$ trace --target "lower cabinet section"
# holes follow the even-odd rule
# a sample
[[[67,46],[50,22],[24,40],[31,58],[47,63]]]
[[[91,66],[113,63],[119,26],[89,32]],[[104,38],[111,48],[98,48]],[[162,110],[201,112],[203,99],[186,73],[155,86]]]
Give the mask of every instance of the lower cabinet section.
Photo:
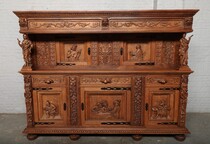
[[[32,77],[31,85],[32,87],[32,100],[33,102],[31,106],[27,105],[28,107],[33,109],[33,119],[31,119],[33,125],[26,128],[24,133],[33,134],[72,134],[76,135],[83,134],[133,134],[135,138],[133,139],[139,139],[141,134],[185,134],[190,132],[184,127],[179,124],[184,121],[183,106],[180,104],[183,103],[183,98],[182,94],[186,91],[185,83],[181,83],[183,76],[177,75],[166,76],[164,75],[107,75],[83,75],[47,76],[37,75]],[[30,95],[29,90],[27,95]]]

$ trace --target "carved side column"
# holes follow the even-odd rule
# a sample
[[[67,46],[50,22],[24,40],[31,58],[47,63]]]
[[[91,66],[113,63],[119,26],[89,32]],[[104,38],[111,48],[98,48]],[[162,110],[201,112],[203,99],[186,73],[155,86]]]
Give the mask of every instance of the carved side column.
[[[70,103],[70,125],[75,126],[77,126],[79,123],[79,112],[78,112],[79,110],[78,105],[79,101],[78,96],[78,81],[76,76],[73,76],[69,77],[69,87]]]
[[[186,34],[183,34],[183,36],[180,40],[180,47],[179,51],[180,61],[180,70],[184,70],[189,69],[188,64],[188,53],[189,45],[191,38],[193,35],[189,37],[189,39],[186,38]]]
[[[133,88],[132,92],[133,91],[132,105],[133,109],[132,107],[133,114],[132,125],[134,125],[138,126],[142,125],[143,119],[143,112],[142,108],[143,106],[144,90],[144,77],[142,76],[135,76],[133,79]]]
[[[34,122],[33,115],[33,106],[32,91],[32,80],[31,75],[24,75],[24,82],[25,94],[24,92],[25,99],[26,109],[27,123],[27,127],[33,127]]]
[[[18,43],[21,48],[22,48],[23,58],[25,63],[22,69],[22,70],[31,71],[32,69],[32,64],[31,51],[33,47],[33,45],[31,41],[29,39],[27,34],[24,34],[23,36],[23,40],[21,43],[19,39],[18,38]]]
[[[187,104],[188,90],[188,75],[183,75],[181,76],[181,80],[180,95],[179,114],[179,121],[178,125],[181,127],[185,127],[186,117],[186,108]]]

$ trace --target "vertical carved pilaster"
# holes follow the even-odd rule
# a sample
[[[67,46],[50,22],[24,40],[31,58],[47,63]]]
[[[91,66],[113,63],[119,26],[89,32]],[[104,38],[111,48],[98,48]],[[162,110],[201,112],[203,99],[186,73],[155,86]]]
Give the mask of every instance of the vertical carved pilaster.
[[[21,48],[22,48],[23,58],[25,62],[24,66],[23,67],[24,70],[32,70],[32,64],[31,51],[33,47],[33,45],[31,41],[29,39],[27,34],[25,34],[23,35],[23,39],[22,44],[18,38],[18,43]]]
[[[133,80],[133,86],[134,84],[133,91],[133,97],[132,101],[133,109],[133,120],[132,125],[136,125],[137,126],[142,125],[143,119],[142,115],[143,115],[142,107],[143,105],[144,89],[144,77],[140,76],[135,76]]]
[[[34,122],[33,119],[33,106],[32,91],[32,80],[31,75],[24,75],[24,82],[25,94],[24,92],[25,100],[26,107],[27,123],[27,127],[33,127]]]
[[[70,84],[69,88],[70,100],[70,124],[73,126],[75,126],[79,124],[79,120],[78,116],[79,118],[78,111],[79,111],[78,108],[78,101],[79,103],[78,96],[78,84],[77,77],[75,76],[71,76],[69,79],[69,84]]]
[[[181,127],[185,127],[186,115],[186,107],[187,103],[188,91],[188,75],[182,75],[181,78],[181,82],[180,93],[180,97],[179,112],[179,126]]]

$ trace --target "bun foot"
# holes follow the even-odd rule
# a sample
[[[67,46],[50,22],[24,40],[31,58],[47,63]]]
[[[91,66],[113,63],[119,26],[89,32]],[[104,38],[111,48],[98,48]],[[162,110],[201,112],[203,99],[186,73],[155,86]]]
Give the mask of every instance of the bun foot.
[[[78,140],[80,137],[80,135],[70,135],[69,138],[74,141]]]
[[[181,135],[176,135],[174,136],[177,141],[184,141],[186,137],[184,134],[179,134]]]
[[[28,134],[27,137],[28,140],[34,140],[39,137],[37,136],[39,135],[32,134]]]
[[[137,135],[132,135],[132,138],[136,141],[140,141],[142,139],[142,135],[141,135],[135,134]]]

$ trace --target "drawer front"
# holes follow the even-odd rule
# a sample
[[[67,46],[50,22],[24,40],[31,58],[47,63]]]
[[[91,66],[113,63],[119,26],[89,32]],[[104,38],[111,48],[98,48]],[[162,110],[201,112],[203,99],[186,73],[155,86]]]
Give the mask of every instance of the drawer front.
[[[82,76],[80,79],[80,84],[83,85],[108,85],[106,84],[113,85],[130,85],[131,83],[131,77],[127,76],[110,76],[102,75],[100,76]]]
[[[65,84],[65,80],[63,76],[57,75],[46,75],[48,76],[42,75],[36,75],[32,76],[33,87],[34,86],[59,86],[63,84]]]
[[[174,76],[158,75],[149,75],[151,76],[147,76],[146,79],[146,85],[149,86],[167,86],[174,85],[172,86],[176,85],[174,86],[180,85],[180,77],[178,76]]]

